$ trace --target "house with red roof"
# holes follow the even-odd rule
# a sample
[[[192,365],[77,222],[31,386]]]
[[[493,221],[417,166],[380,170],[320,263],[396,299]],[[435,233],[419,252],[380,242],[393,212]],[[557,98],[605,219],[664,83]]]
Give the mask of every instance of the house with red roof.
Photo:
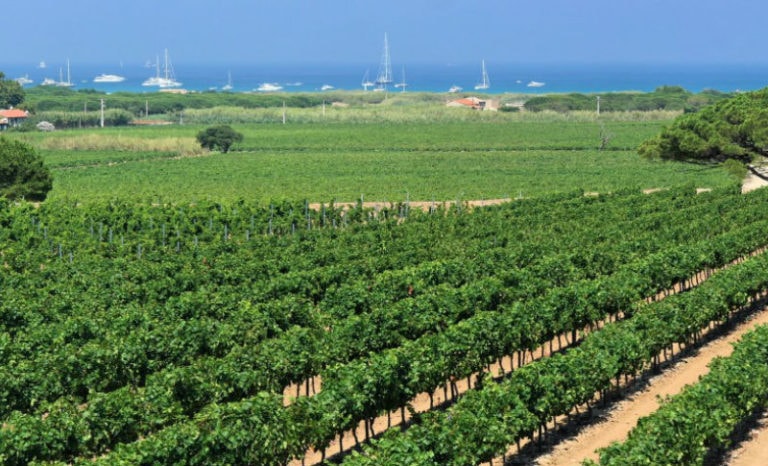
[[[459,107],[470,108],[478,110],[497,110],[498,106],[496,102],[475,97],[465,97],[460,99],[449,101],[447,104],[448,107]]]
[[[29,112],[24,110],[15,109],[11,108],[6,110],[0,110],[0,130],[6,129],[10,127],[15,127],[20,125],[29,117]]]

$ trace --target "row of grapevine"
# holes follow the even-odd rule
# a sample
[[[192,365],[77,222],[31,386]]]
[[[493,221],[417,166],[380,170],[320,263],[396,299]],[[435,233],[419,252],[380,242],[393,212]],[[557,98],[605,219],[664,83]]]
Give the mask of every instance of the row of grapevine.
[[[699,381],[665,402],[656,412],[640,420],[625,442],[613,444],[601,451],[599,465],[626,465],[671,464],[688,465],[705,464],[721,455],[731,446],[734,433],[748,418],[768,407],[768,326],[761,326],[748,333],[737,343],[731,356],[714,360],[710,365],[710,372],[702,377]]]
[[[599,197],[569,196],[464,212],[412,215],[404,222],[370,217],[343,229],[315,228],[291,234],[244,237],[254,206],[144,207],[117,204],[113,214],[86,206],[0,209],[0,249],[3,263],[0,311],[0,420],[6,426],[25,426],[23,440],[0,428],[0,450],[11,464],[33,460],[87,457],[189,428],[188,423],[222,409],[237,418],[259,405],[264,429],[292,436],[284,439],[288,456],[300,456],[311,444],[318,448],[357,421],[406,404],[414,394],[440,385],[452,375],[476,372],[503,354],[529,349],[549,336],[581,327],[698,271],[724,263],[761,245],[762,198],[724,191],[697,196],[687,189],[654,195],[627,193]],[[326,381],[320,394],[286,407],[280,394],[285,386],[318,374]],[[421,344],[420,382],[401,366]],[[205,232],[229,224],[239,240]],[[184,246],[175,251],[168,232],[177,230]],[[367,390],[389,381],[394,384],[386,393]],[[73,254],[61,257],[57,243]],[[125,244],[113,241],[118,230]],[[136,245],[146,246],[138,257]]]
[[[711,322],[726,320],[732,312],[750,306],[751,300],[762,298],[768,285],[768,256],[763,255],[723,271],[693,290],[638,308],[631,318],[607,325],[601,330],[588,335],[581,345],[568,351],[524,366],[499,383],[487,382],[482,389],[468,392],[449,410],[425,415],[405,433],[392,433],[376,444],[366,448],[364,454],[354,454],[342,463],[351,466],[382,464],[412,464],[416,465],[477,464],[499,456],[518,439],[533,436],[535,431],[557,416],[567,414],[576,406],[589,402],[596,393],[612,389],[612,381],[624,375],[634,375],[652,362],[661,351],[675,343],[692,341],[700,330]]]
[[[579,302],[572,312],[567,306],[558,311],[550,306],[567,304],[563,292],[556,292],[544,299],[532,301],[494,317],[492,313],[485,313],[445,332],[393,351],[350,365],[343,371],[323,375],[327,386],[318,397],[296,405],[289,410],[291,417],[277,416],[267,421],[268,429],[279,431],[288,427],[271,424],[289,418],[300,435],[295,440],[306,447],[309,440],[319,446],[358,420],[370,417],[383,410],[391,410],[407,402],[414,393],[433,389],[451,374],[462,376],[480,370],[503,351],[532,349],[542,340],[551,337],[550,330],[579,308],[598,310],[617,309],[607,305],[623,298],[625,306],[643,296],[643,290],[627,288],[628,283],[640,284],[647,275],[645,268],[633,263],[631,274],[625,273],[614,281],[600,280],[588,285],[595,290],[586,294],[598,300],[591,304]],[[131,392],[121,391],[92,397],[82,416],[77,416],[75,406],[65,410],[74,426],[89,432],[94,429],[95,416],[91,408],[104,410],[103,405],[119,407],[134,406],[137,414],[129,417],[101,414],[112,419],[112,428],[121,437],[143,435],[138,429],[175,423],[183,413],[191,414],[207,404],[226,401],[231,398],[234,380],[223,378],[239,374],[240,382],[258,372],[258,366],[222,365],[221,359],[207,365],[196,365],[188,370],[171,372],[158,384],[148,383],[146,388]],[[657,266],[680,261],[680,254],[669,253],[657,255]],[[708,256],[703,247],[688,252],[691,258]],[[719,246],[735,243],[732,238],[720,240]],[[142,415],[139,406],[156,406]],[[584,292],[586,283],[573,288],[573,292]],[[160,392],[163,386],[172,387],[174,393]],[[685,275],[687,270],[674,270],[676,275]],[[365,387],[376,387],[379,397]],[[237,395],[247,398],[251,390]],[[489,342],[498,345],[483,349]],[[766,225],[759,225],[758,231],[764,231]],[[471,355],[478,358],[476,363],[469,359]],[[59,404],[55,409],[60,410],[67,406]],[[600,313],[590,317],[601,318],[604,314]],[[409,388],[410,380],[418,384]],[[525,341],[516,343],[512,341],[521,338]],[[59,427],[59,435],[67,432]],[[165,418],[157,412],[166,411]],[[596,290],[604,292],[600,298]],[[691,263],[693,271],[698,266]],[[95,441],[90,447],[99,446]],[[185,383],[179,376],[187,378]]]

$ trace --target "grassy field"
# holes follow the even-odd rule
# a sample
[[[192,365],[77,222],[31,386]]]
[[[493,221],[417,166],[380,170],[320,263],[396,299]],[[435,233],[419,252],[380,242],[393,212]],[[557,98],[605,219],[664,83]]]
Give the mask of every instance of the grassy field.
[[[73,198],[83,201],[118,197],[149,201],[192,201],[204,199],[234,200],[239,198],[261,202],[278,199],[349,202],[357,200],[395,202],[404,200],[447,201],[530,196],[581,189],[588,192],[608,192],[628,187],[661,188],[691,183],[698,187],[717,187],[735,181],[720,167],[646,161],[637,156],[636,146],[659,131],[670,117],[639,118],[621,114],[597,118],[593,115],[496,114],[464,111],[453,118],[422,119],[415,113],[392,113],[409,117],[380,120],[366,116],[356,123],[341,120],[300,124],[260,123],[232,125],[246,137],[230,154],[203,153],[193,140],[196,133],[207,126],[191,124],[153,127],[131,127],[61,131],[50,133],[19,133],[14,135],[37,147],[54,173],[55,183],[51,198]]]

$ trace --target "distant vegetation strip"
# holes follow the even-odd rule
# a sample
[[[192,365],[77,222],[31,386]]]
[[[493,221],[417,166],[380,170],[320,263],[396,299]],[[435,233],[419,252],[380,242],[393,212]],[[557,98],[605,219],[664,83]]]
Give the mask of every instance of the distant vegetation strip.
[[[675,86],[663,86],[650,93],[552,94],[534,97],[525,94],[483,95],[477,97],[498,101],[500,112],[472,112],[467,109],[445,107],[447,101],[473,95],[469,93],[454,95],[431,93],[388,94],[357,92],[255,94],[209,92],[185,94],[151,93],[118,93],[110,94],[89,90],[37,87],[25,91],[25,102],[21,105],[33,113],[26,127],[31,127],[39,121],[49,121],[59,128],[71,128],[100,125],[99,109],[103,100],[106,109],[105,122],[107,126],[125,125],[134,120],[156,119],[177,122],[185,120],[203,124],[264,123],[281,121],[285,112],[287,120],[295,122],[348,121],[430,121],[514,118],[521,106],[530,113],[551,112],[580,112],[596,113],[598,109],[597,100],[599,96],[601,113],[635,114],[634,118],[648,118],[655,112],[693,112],[730,96],[716,91],[706,91],[696,94]]]
[[[471,121],[295,124],[241,124],[232,126],[244,135],[244,142],[236,144],[228,155],[212,153],[210,157],[183,157],[200,153],[194,137],[205,126],[189,124],[153,127],[94,128],[51,132],[8,132],[39,149],[52,168],[87,168],[56,172],[52,198],[103,199],[129,196],[141,202],[191,202],[212,198],[224,200],[246,199],[265,203],[285,199],[315,202],[399,201],[457,201],[525,197],[577,190],[606,193],[628,188],[661,188],[689,184],[709,188],[723,186],[739,181],[717,165],[684,164],[645,160],[637,156],[636,147],[659,132],[667,120],[633,121],[542,115],[529,119],[475,120]]]

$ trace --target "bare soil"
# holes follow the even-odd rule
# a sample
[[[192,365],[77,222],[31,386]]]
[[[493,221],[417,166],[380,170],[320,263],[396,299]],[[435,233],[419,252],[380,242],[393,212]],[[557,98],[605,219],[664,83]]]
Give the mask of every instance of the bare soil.
[[[768,185],[768,181],[759,177],[754,174],[750,172],[743,182],[742,187],[742,192],[748,192],[755,189]]]
[[[730,466],[761,466],[768,465],[768,411],[765,411],[758,422],[758,426],[748,435],[747,439],[732,452],[727,463]]]

